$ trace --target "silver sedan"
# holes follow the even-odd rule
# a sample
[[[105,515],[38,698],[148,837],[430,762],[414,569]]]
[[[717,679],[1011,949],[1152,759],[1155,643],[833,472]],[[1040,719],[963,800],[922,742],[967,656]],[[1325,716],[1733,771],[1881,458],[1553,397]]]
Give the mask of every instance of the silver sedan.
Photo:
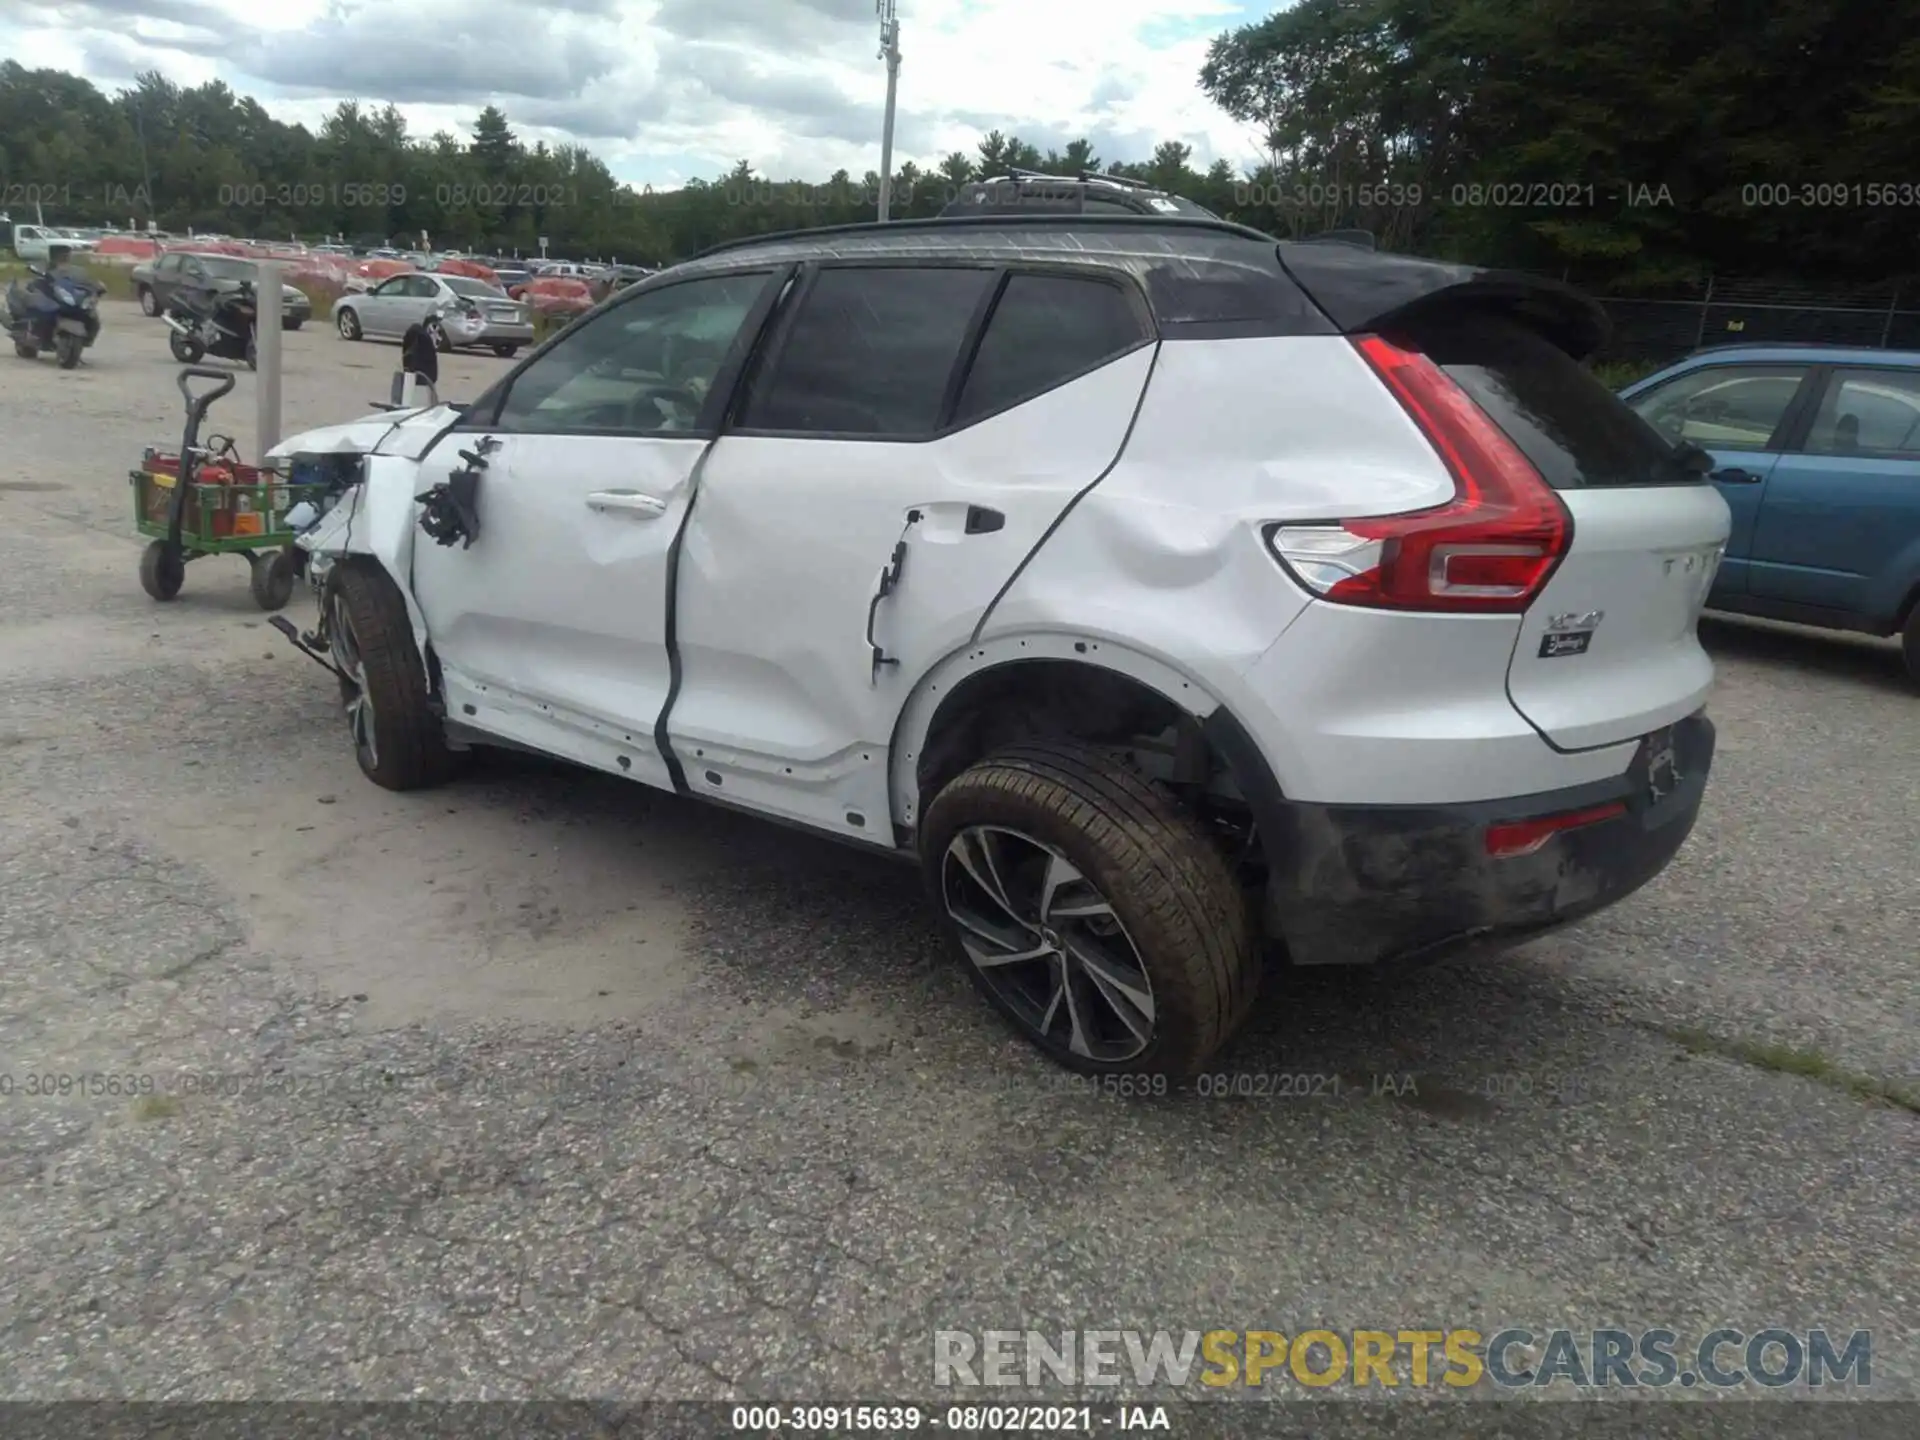
[[[474,278],[418,272],[390,277],[364,293],[343,295],[332,307],[332,323],[342,339],[401,338],[414,323],[424,325],[439,351],[485,346],[506,359],[536,338],[529,308],[508,298],[502,290]]]

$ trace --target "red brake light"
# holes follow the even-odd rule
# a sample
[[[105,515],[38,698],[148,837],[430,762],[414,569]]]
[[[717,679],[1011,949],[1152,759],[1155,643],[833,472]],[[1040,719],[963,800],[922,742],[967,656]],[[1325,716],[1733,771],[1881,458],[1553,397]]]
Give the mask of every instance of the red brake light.
[[[1354,340],[1357,349],[1438,452],[1456,482],[1455,500],[1435,508],[1398,515],[1344,520],[1333,526],[1278,526],[1269,540],[1295,577],[1324,600],[1378,608],[1488,613],[1523,612],[1545,585],[1570,544],[1571,520],[1560,500],[1521,451],[1441,368],[1424,355],[1372,335]]]

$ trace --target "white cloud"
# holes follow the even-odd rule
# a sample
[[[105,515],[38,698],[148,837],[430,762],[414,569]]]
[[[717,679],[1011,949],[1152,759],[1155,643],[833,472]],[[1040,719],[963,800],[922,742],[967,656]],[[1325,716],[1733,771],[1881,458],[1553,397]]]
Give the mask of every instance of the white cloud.
[[[771,177],[821,179],[834,171],[877,169],[885,83],[872,0],[551,0],[535,5],[487,0],[297,0],[267,9],[240,0],[0,0],[0,52],[24,64],[80,72],[109,92],[151,67],[186,85],[219,78],[282,118],[314,125],[341,99],[397,104],[416,133],[467,129],[481,105],[498,103],[525,138],[585,142],[628,181],[663,186],[724,171],[743,158]],[[1046,148],[1086,135],[1103,159],[1141,159],[1163,138],[1191,144],[1197,162],[1254,163],[1254,137],[1207,101],[1196,81],[1211,36],[1267,13],[1255,0],[900,0],[902,54],[895,157],[929,166],[954,149],[972,152],[983,132],[995,128]]]

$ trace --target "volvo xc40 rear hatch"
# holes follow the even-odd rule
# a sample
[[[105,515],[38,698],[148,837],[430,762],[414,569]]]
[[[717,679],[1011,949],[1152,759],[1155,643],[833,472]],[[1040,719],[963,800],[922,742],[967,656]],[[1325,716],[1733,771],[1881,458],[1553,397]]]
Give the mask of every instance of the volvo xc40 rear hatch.
[[[1691,714],[1705,702],[1714,667],[1697,640],[1696,624],[1730,530],[1726,503],[1693,462],[1626,407],[1581,362],[1605,337],[1605,317],[1584,296],[1551,282],[1327,246],[1281,245],[1281,258],[1295,279],[1346,333],[1441,455],[1456,480],[1456,500],[1433,511],[1342,522],[1338,535],[1279,534],[1276,547],[1321,547],[1330,558],[1313,587],[1326,599],[1388,608],[1518,617],[1505,683],[1512,704],[1549,743],[1569,751],[1633,741]]]

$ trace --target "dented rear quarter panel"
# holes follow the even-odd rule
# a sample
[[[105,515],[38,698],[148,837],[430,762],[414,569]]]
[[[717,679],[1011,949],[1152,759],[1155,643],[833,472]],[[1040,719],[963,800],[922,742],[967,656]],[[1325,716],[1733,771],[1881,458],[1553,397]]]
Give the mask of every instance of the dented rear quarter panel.
[[[1423,508],[1452,498],[1453,480],[1413,424],[1345,339],[1309,336],[1162,343],[1144,403],[1122,456],[1105,478],[1078,502],[1033,556],[982,626],[981,641],[1025,633],[1069,633],[1109,640],[1189,676],[1252,731],[1283,787],[1300,778],[1306,757],[1279,721],[1285,698],[1259,693],[1249,675],[1307,608],[1310,597],[1284,573],[1263,537],[1271,522],[1326,520]]]

